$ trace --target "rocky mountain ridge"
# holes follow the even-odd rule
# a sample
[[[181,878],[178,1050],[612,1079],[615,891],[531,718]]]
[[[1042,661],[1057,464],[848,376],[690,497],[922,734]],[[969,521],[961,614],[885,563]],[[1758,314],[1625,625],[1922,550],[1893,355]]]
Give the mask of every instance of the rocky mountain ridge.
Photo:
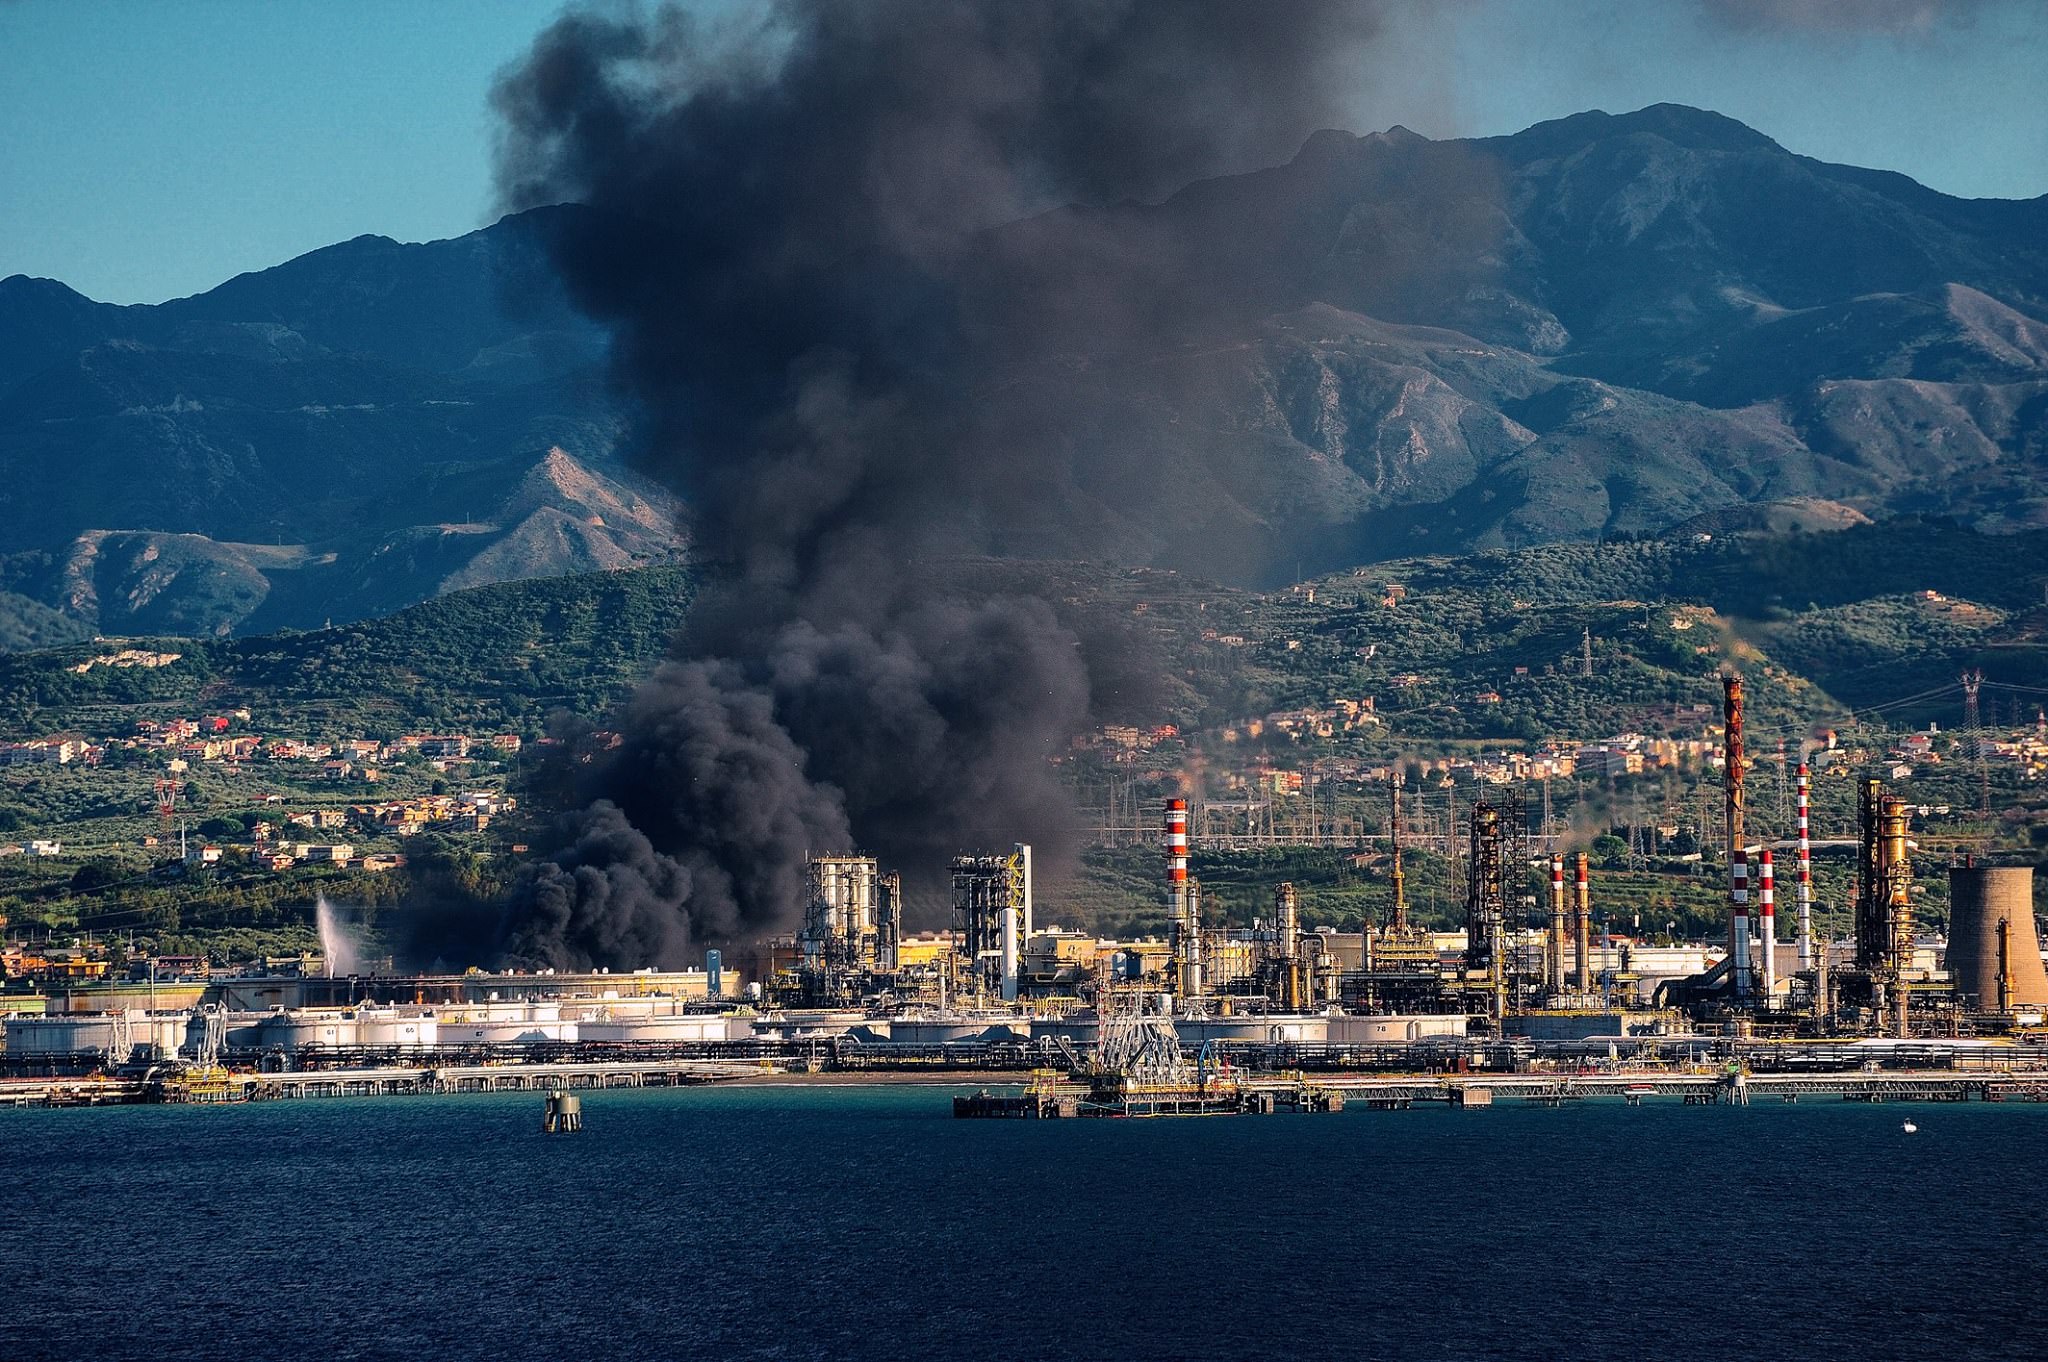
[[[987,269],[1043,273],[1030,316],[969,317],[1007,357],[982,419],[1035,475],[983,549],[1023,556],[1119,558],[1253,584],[1388,558],[1666,531],[1755,503],[1837,503],[1847,516],[1944,515],[1993,531],[2048,526],[2048,201],[1959,201],[1891,173],[1818,163],[1724,116],[1665,104],[1627,114],[1586,113],[1499,138],[1435,142],[1407,131],[1315,134],[1288,164],[1191,185],[1160,203],[1062,209],[989,234]],[[0,646],[71,629],[265,627],[389,609],[458,584],[640,561],[680,542],[632,507],[674,509],[624,470],[631,420],[603,379],[606,341],[554,283],[546,248],[565,207],[518,215],[463,238],[414,246],[363,237],[157,308],[110,308],[44,280],[0,279],[0,443],[16,476],[0,481]]]

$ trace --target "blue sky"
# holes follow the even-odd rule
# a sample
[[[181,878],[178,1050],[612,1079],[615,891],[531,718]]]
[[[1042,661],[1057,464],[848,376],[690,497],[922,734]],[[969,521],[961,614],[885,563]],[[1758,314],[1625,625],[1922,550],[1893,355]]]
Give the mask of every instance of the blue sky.
[[[554,0],[0,0],[0,274],[48,275],[110,302],[160,301],[364,232],[414,240],[459,234],[493,219],[489,83],[560,7]],[[1428,136],[1490,135],[1593,107],[1619,111],[1666,100],[1719,109],[1809,156],[1900,170],[1946,193],[2022,198],[2048,193],[2048,0],[1377,0],[1387,14],[1384,37],[1358,78],[1354,130],[1403,124]]]

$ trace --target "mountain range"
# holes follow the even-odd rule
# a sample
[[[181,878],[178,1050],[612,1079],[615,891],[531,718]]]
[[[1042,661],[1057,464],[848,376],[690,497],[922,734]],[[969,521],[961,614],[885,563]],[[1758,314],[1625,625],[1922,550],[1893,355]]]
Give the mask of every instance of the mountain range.
[[[12,475],[0,483],[0,647],[84,633],[218,633],[298,626],[384,613],[446,590],[492,581],[664,561],[682,548],[676,500],[622,468],[614,452],[621,418],[603,377],[606,336],[567,305],[546,261],[546,211],[513,218],[460,239],[417,245],[361,237],[157,307],[96,304],[58,283],[16,276],[0,281],[0,439]]]
[[[1993,532],[2048,526],[2048,200],[1965,201],[1894,174],[1816,162],[1725,116],[1666,104],[1623,115],[1585,113],[1500,138],[1434,141],[1406,131],[1315,134],[1288,164],[1193,184],[1160,203],[1062,209],[990,233],[992,267],[1063,271],[1045,306],[1074,314],[1024,319],[987,419],[1034,443],[1045,492],[996,531],[995,550],[1042,556],[1101,555],[1254,583],[1361,562],[1721,523],[1748,504],[1799,503],[1816,524],[1935,513]],[[566,207],[523,213],[461,238],[415,246],[362,237],[159,307],[110,307],[47,280],[0,279],[0,441],[12,473],[0,486],[0,647],[75,633],[245,630],[380,613],[459,585],[666,557],[683,547],[672,502],[625,467],[626,411],[604,381],[606,336],[572,308],[547,266],[546,233]],[[1115,444],[1115,477],[1096,455]]]

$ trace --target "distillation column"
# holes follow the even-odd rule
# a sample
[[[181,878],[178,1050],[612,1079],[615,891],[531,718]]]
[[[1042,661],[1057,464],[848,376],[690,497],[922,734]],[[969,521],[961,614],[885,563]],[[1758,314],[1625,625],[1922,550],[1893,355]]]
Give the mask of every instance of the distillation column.
[[[1483,801],[1473,804],[1469,817],[1470,834],[1466,911],[1467,945],[1465,960],[1466,977],[1483,972],[1489,1000],[1489,1014],[1497,1025],[1505,1015],[1509,966],[1506,939],[1509,887],[1503,856],[1503,830],[1500,810]]]
[[[1886,972],[1892,987],[1892,999],[1895,1015],[1895,1035],[1901,1040],[1909,1038],[1909,993],[1905,977],[1913,958],[1914,916],[1911,895],[1912,870],[1908,850],[1909,813],[1903,799],[1886,795],[1880,803],[1881,854],[1890,928]]]
[[[1912,869],[1908,852],[1909,813],[1903,800],[1885,793],[1879,780],[1866,778],[1859,793],[1860,871],[1856,912],[1857,966],[1870,979],[1872,1004],[1882,1012],[1889,1008],[1897,1038],[1908,1036],[1908,992],[1905,976],[1912,963],[1914,922],[1911,898]]]
[[[1297,891],[1291,882],[1283,882],[1275,890],[1276,941],[1282,972],[1281,1006],[1290,1012],[1299,1010],[1303,1004],[1304,987]]]

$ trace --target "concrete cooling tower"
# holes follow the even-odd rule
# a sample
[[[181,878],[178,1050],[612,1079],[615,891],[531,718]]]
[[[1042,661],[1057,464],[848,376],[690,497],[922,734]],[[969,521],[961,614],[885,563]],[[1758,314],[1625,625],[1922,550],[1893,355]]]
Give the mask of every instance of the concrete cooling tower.
[[[2044,970],[2035,924],[2031,867],[1951,868],[1951,916],[1947,962],[1955,995],[1966,1004],[1990,1010],[2000,1006],[2000,923],[2006,923],[2006,952],[2011,992],[2005,1006],[2048,1005],[2048,970]]]

